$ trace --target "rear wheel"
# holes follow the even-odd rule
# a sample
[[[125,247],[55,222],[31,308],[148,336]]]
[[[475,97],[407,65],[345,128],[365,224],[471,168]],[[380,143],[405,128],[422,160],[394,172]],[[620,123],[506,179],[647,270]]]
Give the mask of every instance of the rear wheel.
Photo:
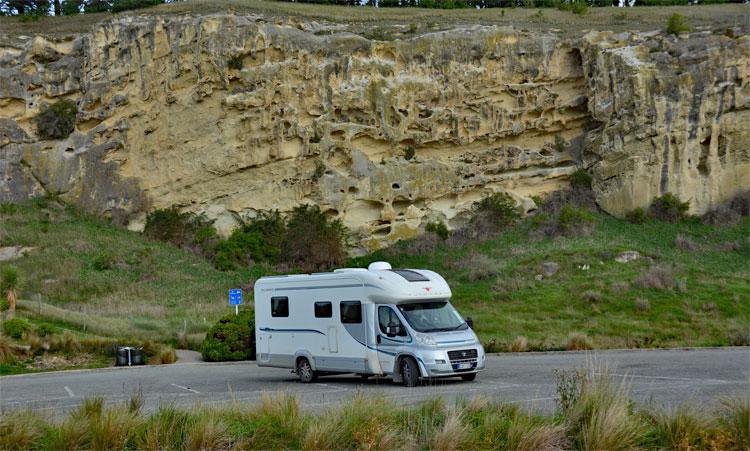
[[[477,373],[468,373],[470,374],[465,374],[461,375],[461,379],[468,382],[473,381],[476,379],[477,375]]]
[[[297,365],[296,371],[299,378],[302,383],[309,383],[315,381],[316,375],[307,359],[303,357],[298,360]]]
[[[415,360],[409,357],[404,357],[401,361],[400,367],[402,380],[404,386],[409,387],[413,387],[419,384],[419,369],[417,364]]]

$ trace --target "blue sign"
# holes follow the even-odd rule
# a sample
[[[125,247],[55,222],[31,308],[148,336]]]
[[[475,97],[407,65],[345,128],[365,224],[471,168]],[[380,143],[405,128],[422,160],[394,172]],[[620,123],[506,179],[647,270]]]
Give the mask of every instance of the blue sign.
[[[242,290],[240,289],[230,289],[229,292],[229,305],[242,305],[243,301],[242,300]]]

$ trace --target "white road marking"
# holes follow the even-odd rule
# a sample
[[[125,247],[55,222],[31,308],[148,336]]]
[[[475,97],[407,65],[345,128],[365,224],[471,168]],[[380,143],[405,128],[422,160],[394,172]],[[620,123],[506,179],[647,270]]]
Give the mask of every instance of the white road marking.
[[[654,376],[640,375],[626,374],[622,374],[610,373],[611,376],[614,376],[628,378],[639,378],[652,379],[663,380],[682,381],[689,382],[712,383],[716,383],[721,384],[728,383],[732,383],[732,381],[713,379],[689,378],[672,377]]]
[[[68,393],[69,397],[73,398],[75,395],[73,391],[67,386],[64,386],[64,390]]]
[[[178,388],[197,394],[200,394],[200,392],[196,390],[192,389],[188,387],[183,386],[172,383],[171,385]]]

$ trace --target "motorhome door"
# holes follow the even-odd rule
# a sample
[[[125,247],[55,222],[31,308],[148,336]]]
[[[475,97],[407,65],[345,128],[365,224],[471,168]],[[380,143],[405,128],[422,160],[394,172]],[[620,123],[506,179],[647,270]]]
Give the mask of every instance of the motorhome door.
[[[376,340],[378,352],[378,356],[381,367],[384,372],[389,373],[394,371],[395,356],[400,352],[404,346],[411,342],[411,337],[409,337],[405,327],[401,321],[393,307],[389,305],[380,305],[377,309]]]

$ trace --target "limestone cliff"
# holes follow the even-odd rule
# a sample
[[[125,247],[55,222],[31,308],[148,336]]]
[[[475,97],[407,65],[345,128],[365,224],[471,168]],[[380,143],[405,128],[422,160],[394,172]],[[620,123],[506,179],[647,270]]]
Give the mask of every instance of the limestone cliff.
[[[226,234],[243,217],[264,209],[288,210],[299,203],[314,203],[341,219],[357,234],[361,249],[373,249],[417,233],[427,221],[439,219],[456,226],[471,203],[494,191],[508,191],[529,209],[534,207],[531,197],[562,188],[577,167],[590,168],[599,205],[612,214],[622,214],[668,191],[690,200],[693,212],[702,212],[750,185],[750,36],[738,31],[672,37],[661,34],[593,32],[574,40],[506,28],[474,26],[382,43],[315,24],[269,23],[257,16],[214,15],[199,17],[125,17],[97,25],[90,33],[66,40],[52,40],[37,35],[0,49],[0,201],[13,201],[51,192],[137,228],[149,209],[178,205],[187,210],[204,213]],[[75,132],[62,141],[43,141],[37,137],[33,119],[42,105],[61,97],[77,101],[79,113]]]

